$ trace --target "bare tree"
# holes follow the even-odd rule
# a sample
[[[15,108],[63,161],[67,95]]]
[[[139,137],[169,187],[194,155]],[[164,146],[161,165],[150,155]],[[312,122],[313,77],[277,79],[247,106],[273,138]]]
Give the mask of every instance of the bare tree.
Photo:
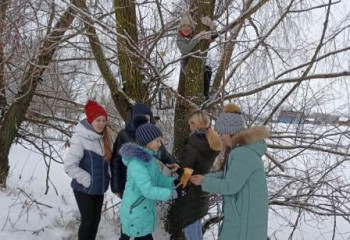
[[[83,105],[87,98],[97,98],[109,108],[115,128],[118,129],[127,118],[127,111],[134,102],[141,101],[151,104],[157,101],[159,87],[168,87],[176,98],[176,108],[168,111],[166,132],[174,131],[174,154],[181,160],[184,141],[189,133],[187,129],[187,115],[192,109],[202,108],[215,118],[223,103],[233,101],[241,104],[248,125],[264,124],[271,126],[272,136],[268,143],[268,153],[264,159],[269,185],[271,217],[281,220],[281,227],[290,234],[290,239],[297,239],[297,230],[303,227],[305,215],[321,220],[326,219],[334,222],[333,239],[337,235],[336,223],[340,218],[349,222],[349,184],[343,173],[348,166],[349,154],[349,120],[344,120],[342,125],[308,121],[312,113],[349,116],[349,86],[347,82],[349,75],[349,33],[350,19],[347,13],[342,12],[347,4],[339,1],[261,0],[233,1],[220,0],[192,1],[139,1],[125,0],[112,2],[107,0],[41,1],[41,5],[32,0],[7,0],[0,3],[0,107],[3,112],[0,128],[0,182],[5,186],[8,169],[8,155],[11,144],[26,142],[45,155],[49,172],[51,160],[61,162],[58,146],[62,146],[71,134],[72,128],[82,114]],[[180,15],[190,13],[197,23],[195,34],[206,28],[199,22],[202,16],[210,16],[215,20],[216,30],[212,43],[202,41],[190,56],[186,75],[179,74],[180,55],[175,45],[175,38]],[[203,95],[203,63],[209,61],[214,73],[210,98],[204,102]],[[220,196],[213,196],[213,207],[203,228],[208,231],[222,220],[222,211],[215,211],[221,203]],[[278,116],[285,107],[300,115],[300,119],[281,123]],[[272,238],[280,238],[277,226]],[[48,177],[47,186],[53,185]]]
[[[74,15],[72,13],[72,8],[68,8],[63,14],[54,27],[43,40],[37,55],[28,65],[21,81],[19,89],[15,96],[15,101],[13,101],[5,113],[0,126],[0,184],[6,187],[6,179],[9,171],[8,160],[8,154],[13,141],[18,133],[18,130],[24,120],[26,111],[27,110],[34,95],[37,86],[47,65],[51,63],[53,55],[57,46],[68,28],[74,19]]]
[[[5,23],[5,18],[8,6],[10,1],[9,0],[5,0],[0,3],[0,54],[0,120],[1,122],[5,109],[6,105],[5,88],[4,66],[5,59],[4,58],[4,47],[6,39],[5,34],[5,28],[6,30]]]

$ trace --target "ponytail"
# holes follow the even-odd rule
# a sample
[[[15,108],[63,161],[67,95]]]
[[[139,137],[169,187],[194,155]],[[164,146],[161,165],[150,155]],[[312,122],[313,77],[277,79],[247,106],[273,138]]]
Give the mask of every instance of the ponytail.
[[[218,133],[215,132],[212,128],[208,128],[208,131],[207,138],[210,148],[215,151],[220,151],[222,150],[222,146]]]
[[[108,130],[108,127],[106,126],[103,131],[103,140],[104,154],[105,152],[104,157],[105,160],[108,164],[110,161],[112,156],[111,141],[112,143],[110,134]]]
[[[196,128],[199,129],[206,129],[207,131],[206,137],[208,141],[210,148],[215,151],[221,151],[222,149],[222,145],[219,136],[214,130],[209,127],[211,121],[209,116],[202,111],[200,110],[194,110],[196,111],[192,112],[190,116],[188,121],[191,122],[195,123]]]

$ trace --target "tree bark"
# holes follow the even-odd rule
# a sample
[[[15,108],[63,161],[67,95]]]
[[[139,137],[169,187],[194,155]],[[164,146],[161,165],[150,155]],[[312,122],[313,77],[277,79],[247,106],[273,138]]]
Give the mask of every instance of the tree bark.
[[[88,8],[85,0],[76,0],[77,7],[83,10],[85,14],[82,14],[82,18],[84,21],[85,26],[87,30],[87,36],[89,40],[90,45],[95,58],[95,60],[102,75],[110,90],[113,101],[119,113],[125,121],[127,117],[127,112],[131,107],[130,101],[128,101],[128,97],[121,91],[113,74],[108,64],[102,48],[102,44],[97,35],[96,29],[95,29],[93,20],[91,18],[88,12]]]
[[[6,86],[5,82],[4,69],[4,44],[5,46],[4,31],[6,14],[10,1],[11,0],[4,0],[0,2],[0,123],[2,119],[5,111],[6,103],[5,86]]]
[[[137,27],[136,4],[134,0],[114,0],[115,12],[117,22],[117,26],[116,28],[118,37],[117,38],[117,42],[119,66],[119,70],[121,74],[123,85],[123,89],[126,95],[130,97],[136,101],[143,101],[148,98],[148,90],[142,86],[142,81],[141,66],[142,62],[137,52],[138,48],[138,32]]]
[[[183,74],[180,74],[178,89],[178,93],[199,106],[204,100],[204,73],[205,59],[202,57],[190,57],[187,66],[187,72]],[[184,139],[188,136],[189,132],[187,121],[189,115],[194,109],[187,106],[178,98],[176,103],[175,112],[174,141],[174,145],[173,154],[181,161],[184,149]],[[215,5],[215,0],[195,0],[191,2],[191,9],[193,9],[193,20],[198,23],[195,33],[202,31],[208,31],[207,26],[203,25],[200,20],[202,16],[210,16],[212,19]],[[200,50],[202,53],[209,49],[210,41],[201,40],[200,44],[192,51]]]
[[[204,76],[205,58],[191,57],[190,58],[187,65],[187,72],[185,73],[181,72],[178,87],[178,93],[199,106],[204,100]],[[194,109],[185,104],[185,102],[177,98],[175,111],[174,134],[174,144],[173,153],[180,162],[182,161],[185,147],[185,140],[189,134],[189,130],[187,121],[190,114]],[[213,15],[215,4],[215,0],[195,0],[191,2],[191,9],[193,9],[193,18],[195,22],[199,23],[194,33],[197,33],[203,30],[209,30],[200,21],[201,17],[206,16],[213,17]],[[176,216],[168,215],[169,230],[171,235],[171,239],[181,240],[185,238],[181,230],[171,224],[177,221],[172,219]],[[193,51],[199,50],[204,53],[209,47],[210,43],[209,41],[202,40],[198,46]]]
[[[35,60],[31,61],[35,64],[31,65],[26,72],[19,90],[13,103],[5,113],[0,126],[0,185],[6,188],[6,181],[9,170],[8,156],[12,143],[18,134],[18,130],[23,121],[24,121],[26,112],[34,95],[37,86],[46,68],[51,62],[57,46],[68,29],[75,17],[73,10],[70,6],[58,21],[53,30],[46,36],[44,40],[38,56]]]

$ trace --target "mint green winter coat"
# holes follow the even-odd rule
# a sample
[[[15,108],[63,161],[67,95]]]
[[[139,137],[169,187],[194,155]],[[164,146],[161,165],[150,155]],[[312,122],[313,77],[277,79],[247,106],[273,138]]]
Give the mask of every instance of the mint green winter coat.
[[[239,133],[233,139],[235,146],[231,151],[227,160],[224,170],[220,172],[207,175],[204,176],[202,184],[202,190],[223,195],[223,211],[224,219],[220,231],[220,240],[267,240],[268,206],[268,195],[266,178],[262,158],[266,151],[267,146],[264,139],[269,136],[269,129],[263,126],[249,128]]]
[[[132,143],[126,143],[121,148],[119,152],[122,157],[123,162],[127,168],[127,179],[123,196],[120,214],[122,229],[123,233],[131,237],[140,237],[154,232],[156,224],[156,202],[170,200],[174,187],[173,178],[164,176],[162,175],[158,164],[155,157],[155,152],[148,149]]]

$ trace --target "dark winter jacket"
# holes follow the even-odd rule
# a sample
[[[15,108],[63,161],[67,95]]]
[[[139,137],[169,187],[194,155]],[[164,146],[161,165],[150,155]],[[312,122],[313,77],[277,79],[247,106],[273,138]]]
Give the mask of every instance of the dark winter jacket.
[[[146,114],[150,116],[151,123],[154,123],[153,115],[150,109],[145,105],[141,103],[136,103],[133,109],[132,115],[129,121],[124,129],[120,131],[114,143],[112,156],[111,161],[111,189],[113,193],[123,193],[125,187],[126,179],[126,173],[127,173],[125,165],[122,163],[122,159],[119,153],[118,153],[122,145],[129,142],[135,142],[135,132],[136,130],[132,123],[134,116],[142,114],[146,115]],[[176,161],[173,156],[169,154],[163,144],[158,153],[159,160],[165,164],[175,163]]]
[[[184,228],[203,217],[207,214],[209,205],[209,193],[202,191],[200,186],[196,186],[188,182],[187,186],[185,189],[186,195],[175,200],[175,202],[171,209],[171,213],[176,215],[171,219],[176,219],[177,228]],[[219,151],[213,151],[210,147],[206,137],[207,131],[203,129],[201,129],[189,136],[183,160],[181,163],[181,167],[193,168],[193,175],[199,174],[203,175],[208,173],[212,167],[216,157],[219,153]],[[217,141],[220,141],[218,137]]]
[[[103,135],[97,133],[93,130],[91,125],[85,120],[82,120],[77,126],[71,140],[70,148],[65,158],[64,165],[65,172],[72,178],[71,187],[78,191],[93,195],[103,195],[108,188],[110,179],[108,165],[104,159]]]
[[[156,225],[156,201],[165,201],[170,200],[174,186],[174,178],[163,176],[161,172],[153,151],[132,143],[127,143],[122,146],[120,150],[123,162],[127,167],[127,180],[120,213],[123,234],[133,237],[140,237],[154,232]]]

